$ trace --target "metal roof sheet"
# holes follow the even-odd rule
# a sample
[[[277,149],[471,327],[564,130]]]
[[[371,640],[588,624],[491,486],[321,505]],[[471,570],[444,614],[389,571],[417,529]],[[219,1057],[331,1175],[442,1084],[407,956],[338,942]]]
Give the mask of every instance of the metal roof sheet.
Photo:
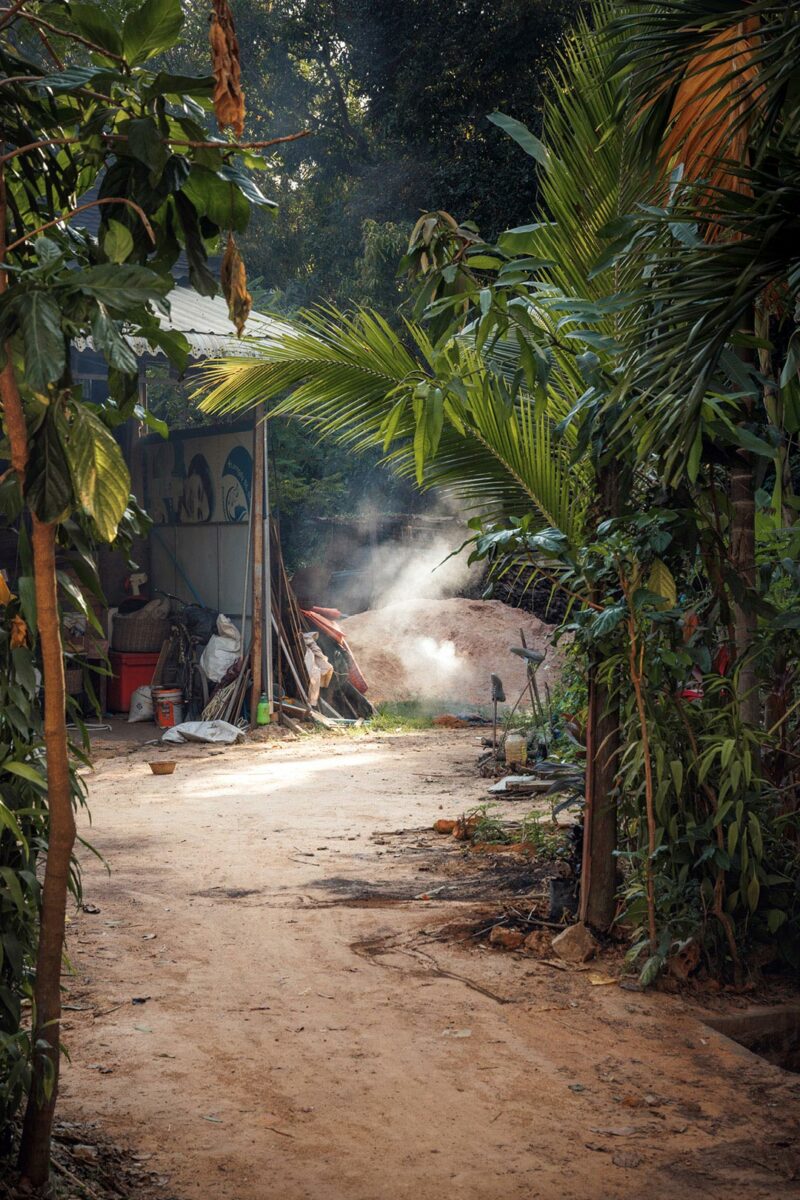
[[[167,296],[170,312],[168,317],[158,312],[159,323],[163,329],[182,332],[188,340],[190,357],[197,359],[251,353],[252,349],[246,340],[240,340],[229,317],[227,303],[223,297],[204,297],[190,288],[176,287]],[[256,337],[267,338],[281,327],[281,322],[253,310],[248,319],[244,334],[245,339]],[[126,335],[126,339],[137,356],[165,353],[158,347],[151,346],[144,337]],[[94,348],[91,337],[75,339],[76,349]]]

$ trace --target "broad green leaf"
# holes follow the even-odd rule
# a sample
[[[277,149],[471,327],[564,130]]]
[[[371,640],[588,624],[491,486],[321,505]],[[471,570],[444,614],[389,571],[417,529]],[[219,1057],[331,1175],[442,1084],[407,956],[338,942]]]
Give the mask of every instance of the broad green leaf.
[[[278,207],[275,201],[268,199],[245,170],[239,163],[231,163],[222,167],[219,173],[223,178],[235,184],[250,203],[258,207],[263,207],[274,209]]]
[[[30,764],[11,761],[6,761],[0,765],[2,769],[28,782],[33,784],[42,790],[46,791],[46,782],[40,773],[35,770]]]
[[[169,150],[162,140],[157,124],[151,116],[127,120],[120,125],[120,133],[127,138],[127,152],[154,172],[161,172],[169,156]]]
[[[96,298],[110,308],[124,312],[134,305],[166,296],[172,285],[171,279],[159,275],[145,267],[132,264],[102,264],[72,273],[70,285]]]
[[[150,84],[143,89],[143,94],[147,99],[158,95],[205,96],[210,96],[214,86],[214,75],[198,76],[192,76],[163,72],[159,72]]]
[[[111,367],[126,374],[136,374],[138,367],[138,360],[122,334],[116,321],[109,317],[102,307],[98,306],[92,320],[92,337],[95,350],[102,353]]]
[[[25,844],[26,840],[14,814],[8,807],[0,796],[0,827],[5,827],[11,832],[15,839]],[[8,764],[3,765],[8,766]]]
[[[545,145],[521,122],[505,114],[496,111],[488,115],[488,119],[516,141],[522,148],[542,166],[546,168],[550,167],[550,155]]]
[[[639,982],[642,987],[646,987],[653,983],[659,974],[665,961],[661,955],[656,954],[649,957],[644,964],[639,975]]]
[[[86,405],[76,403],[71,406],[70,421],[62,426],[62,441],[77,498],[82,507],[92,517],[102,541],[111,542],[116,534],[118,526],[127,506],[130,489],[129,473],[119,446],[106,426]]]
[[[655,559],[646,583],[648,590],[662,597],[669,608],[675,608],[677,604],[677,590],[674,578],[670,570],[661,559]]]
[[[189,277],[193,288],[202,295],[215,296],[218,290],[217,280],[208,267],[207,252],[200,225],[197,212],[191,202],[182,192],[175,196],[175,205],[179,217],[189,269]]]
[[[778,909],[770,909],[767,913],[767,921],[769,932],[773,934],[784,924],[787,919],[787,913]]]
[[[133,237],[129,229],[118,221],[112,218],[108,221],[108,225],[103,238],[103,250],[111,261],[117,264],[121,264],[127,259],[133,248]]]
[[[28,386],[35,392],[44,392],[49,384],[59,379],[66,366],[66,346],[61,327],[61,312],[54,298],[42,290],[20,291],[18,303],[25,355],[25,376]]]
[[[250,214],[250,205],[238,185],[218,172],[195,164],[181,191],[188,197],[195,209],[221,228],[229,228],[241,233],[247,226]]]
[[[52,404],[44,420],[32,440],[30,457],[26,479],[25,497],[30,507],[42,521],[47,523],[58,522],[64,519],[73,505],[74,497],[72,484],[57,426],[61,409]]]
[[[760,895],[760,883],[758,877],[754,874],[751,878],[746,890],[746,895],[748,906],[751,912],[755,912],[757,908]]]
[[[153,55],[172,46],[177,38],[183,24],[183,15],[180,0],[145,0],[144,4],[138,9],[129,13],[124,23],[122,36],[125,59],[132,65],[142,62]]]
[[[9,867],[0,866],[0,879],[4,882],[13,902],[20,913],[24,912],[25,906],[25,902],[24,897],[17,874]]]
[[[116,55],[121,55],[123,48],[121,31],[118,23],[98,3],[71,3],[70,8],[70,15],[77,32],[96,44]]]
[[[97,76],[108,73],[108,68],[95,66],[88,67],[76,66],[71,66],[66,69],[48,74],[36,83],[36,87],[42,91],[50,91],[58,93],[70,91],[80,87],[84,87],[93,82]]]
[[[756,858],[760,860],[763,856],[763,841],[761,827],[757,817],[754,813],[750,813],[748,817],[748,829],[753,850]]]

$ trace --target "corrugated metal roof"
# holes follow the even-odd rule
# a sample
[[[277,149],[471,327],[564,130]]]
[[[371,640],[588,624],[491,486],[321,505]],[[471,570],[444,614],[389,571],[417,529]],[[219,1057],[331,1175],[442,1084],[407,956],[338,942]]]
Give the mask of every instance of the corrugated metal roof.
[[[236,337],[235,330],[229,317],[227,303],[223,297],[205,297],[188,288],[176,287],[166,297],[170,307],[169,319],[159,313],[159,322],[162,328],[182,332],[190,343],[190,355],[194,358],[204,358],[225,355],[250,353],[250,348]],[[245,337],[268,337],[281,323],[253,310],[249,317],[244,331]],[[135,353],[141,355],[153,352],[144,338],[129,337],[128,341]]]
[[[176,287],[166,296],[171,310],[168,318],[159,312],[158,317],[162,329],[183,332],[189,343],[191,357],[197,359],[250,353],[252,349],[247,342],[237,338],[234,327],[228,315],[228,305],[223,297],[204,297],[189,288]],[[253,310],[248,319],[244,333],[245,338],[268,337],[280,327],[281,322]],[[127,336],[126,339],[137,356],[165,353],[159,347],[151,347],[144,337]],[[76,349],[94,348],[91,338],[75,340]]]

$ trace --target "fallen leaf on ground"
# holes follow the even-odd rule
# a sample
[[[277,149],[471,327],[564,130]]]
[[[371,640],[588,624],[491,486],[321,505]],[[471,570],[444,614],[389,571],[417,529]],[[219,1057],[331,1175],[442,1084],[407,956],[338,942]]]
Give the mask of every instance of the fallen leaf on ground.
[[[590,973],[587,978],[592,986],[609,986],[618,983],[617,977],[596,973]]]

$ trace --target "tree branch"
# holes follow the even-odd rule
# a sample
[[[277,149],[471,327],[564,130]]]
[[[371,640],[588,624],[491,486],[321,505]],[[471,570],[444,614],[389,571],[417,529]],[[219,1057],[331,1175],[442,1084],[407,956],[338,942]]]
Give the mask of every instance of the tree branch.
[[[124,203],[133,209],[139,216],[152,242],[155,246],[156,239],[153,229],[146,215],[140,206],[128,198],[110,198],[98,199],[77,207],[70,212],[52,220],[44,224],[12,243],[6,248],[6,252],[10,252],[22,244],[53,226],[64,223],[79,213],[93,207],[107,204]]]
[[[82,139],[76,136],[75,137],[63,138],[45,139],[30,143],[16,149],[0,156],[0,166],[27,152],[40,148],[48,146],[60,146],[79,143]]]
[[[219,149],[225,151],[235,151],[247,149],[263,149],[275,145],[294,141],[311,135],[313,131],[306,129],[294,134],[281,136],[270,140],[239,143],[227,143],[215,140],[203,141],[192,141],[169,138],[161,139],[162,144],[180,146],[191,148],[202,148]],[[0,156],[0,165],[30,151],[47,146],[60,146],[79,143],[84,139],[76,137],[45,139],[30,143]],[[107,141],[128,141],[127,135],[104,133],[100,135]]]
[[[124,57],[110,51],[71,31],[60,28],[40,17],[22,11],[21,6],[17,4],[16,9],[5,10],[8,20],[18,12],[22,18],[35,25],[40,26],[59,36],[83,45],[94,52],[125,65],[126,61]]]
[[[13,21],[14,17],[20,12],[27,0],[18,0],[9,10],[5,10],[5,14],[4,19],[0,20],[0,31]]]

